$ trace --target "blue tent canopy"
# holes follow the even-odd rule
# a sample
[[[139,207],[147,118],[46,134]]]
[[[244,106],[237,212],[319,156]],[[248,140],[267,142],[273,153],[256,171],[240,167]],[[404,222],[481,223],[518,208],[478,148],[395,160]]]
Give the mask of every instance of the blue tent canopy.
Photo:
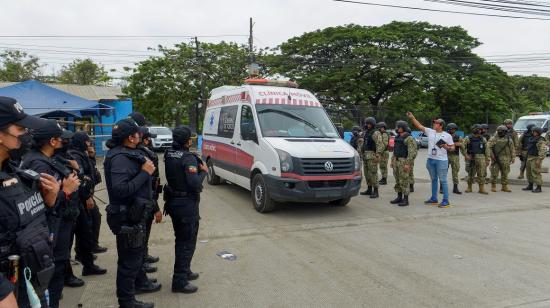
[[[37,116],[46,117],[75,117],[80,118],[87,115],[95,115],[104,114],[114,109],[112,107],[79,97],[54,88],[46,85],[38,81],[30,80],[5,87],[0,89],[0,96],[5,96],[15,98],[24,108],[26,113]]]

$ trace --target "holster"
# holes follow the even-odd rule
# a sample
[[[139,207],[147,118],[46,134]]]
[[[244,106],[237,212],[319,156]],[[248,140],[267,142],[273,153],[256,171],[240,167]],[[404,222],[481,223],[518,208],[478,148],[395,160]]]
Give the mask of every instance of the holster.
[[[137,197],[134,201],[132,205],[128,210],[128,220],[130,223],[137,224],[145,221],[150,214],[153,207],[153,201],[142,198]]]
[[[133,226],[121,226],[119,235],[123,237],[124,239],[123,243],[123,247],[129,249],[136,249],[141,248],[144,246],[146,239],[146,233],[142,225],[137,225]]]

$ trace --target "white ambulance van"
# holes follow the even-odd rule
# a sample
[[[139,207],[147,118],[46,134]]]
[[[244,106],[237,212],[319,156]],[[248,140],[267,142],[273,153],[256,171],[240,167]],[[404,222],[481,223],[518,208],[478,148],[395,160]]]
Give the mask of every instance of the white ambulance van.
[[[272,211],[279,202],[326,202],[338,206],[345,206],[359,191],[361,183],[361,163],[358,153],[348,143],[341,139],[335,127],[317,98],[307,90],[297,88],[296,83],[283,81],[271,81],[264,79],[248,79],[243,86],[223,86],[213,90],[207,106],[203,128],[202,156],[208,167],[208,184],[217,185],[223,180],[236,184],[250,190],[253,204],[256,210],[262,213]]]

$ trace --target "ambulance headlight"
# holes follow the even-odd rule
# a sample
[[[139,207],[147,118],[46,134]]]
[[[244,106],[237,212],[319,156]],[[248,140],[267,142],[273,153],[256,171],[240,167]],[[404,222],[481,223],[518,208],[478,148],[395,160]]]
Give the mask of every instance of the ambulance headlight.
[[[283,173],[289,172],[293,170],[293,166],[292,157],[288,152],[278,149],[275,150],[277,151],[280,161],[280,168]]]
[[[360,171],[361,169],[361,165],[362,165],[360,156],[359,155],[356,151],[355,153],[354,160],[354,170],[356,171]]]

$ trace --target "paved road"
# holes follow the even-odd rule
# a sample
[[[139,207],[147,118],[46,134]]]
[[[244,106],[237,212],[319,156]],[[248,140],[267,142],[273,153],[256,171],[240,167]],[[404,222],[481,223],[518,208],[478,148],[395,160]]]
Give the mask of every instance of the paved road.
[[[429,186],[423,165],[425,153],[423,151],[417,162],[417,191],[411,197],[411,207],[401,208],[390,205],[389,200],[394,197],[391,184],[381,189],[381,198],[374,201],[362,196],[354,198],[348,207],[339,208],[313,204],[284,206],[274,213],[265,215],[254,212],[248,191],[231,185],[206,187],[201,205],[202,217],[199,239],[206,242],[199,243],[192,269],[202,274],[197,283],[200,292],[192,295],[177,295],[170,292],[171,273],[173,261],[173,236],[169,219],[154,227],[150,250],[161,257],[158,273],[154,274],[163,284],[162,292],[138,297],[156,303],[158,307],[449,307],[550,307],[550,224],[550,189],[539,195],[519,191],[521,186],[513,186],[514,193],[497,193],[488,195],[470,194],[452,198],[453,209],[442,209],[423,205],[422,201],[428,197]],[[111,249],[99,256],[97,263],[110,269],[107,276],[86,278],[86,287],[78,289],[66,289],[63,307],[76,307],[79,302],[85,307],[116,307],[114,288],[116,251],[113,237],[105,226],[102,232],[102,243]],[[238,255],[236,261],[226,261],[215,255],[223,249]],[[106,199],[102,191],[98,197]]]

